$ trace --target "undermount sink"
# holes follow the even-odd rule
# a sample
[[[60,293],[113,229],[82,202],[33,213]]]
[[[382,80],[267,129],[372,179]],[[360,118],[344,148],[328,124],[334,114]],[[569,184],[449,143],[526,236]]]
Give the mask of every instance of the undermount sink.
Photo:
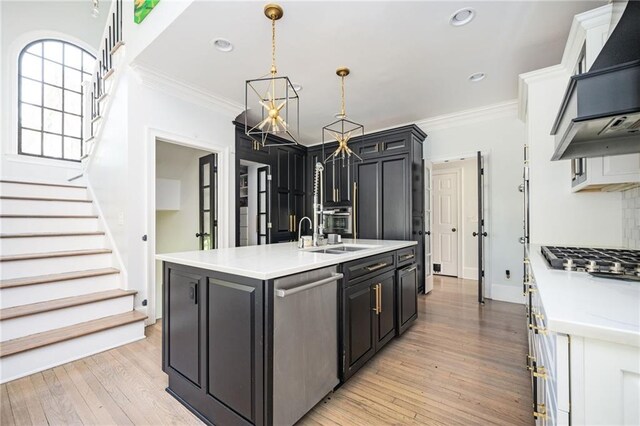
[[[334,246],[323,247],[318,249],[310,250],[309,251],[314,253],[333,254],[344,254],[357,251],[364,250],[371,248],[370,246],[364,246],[342,245],[338,245]]]

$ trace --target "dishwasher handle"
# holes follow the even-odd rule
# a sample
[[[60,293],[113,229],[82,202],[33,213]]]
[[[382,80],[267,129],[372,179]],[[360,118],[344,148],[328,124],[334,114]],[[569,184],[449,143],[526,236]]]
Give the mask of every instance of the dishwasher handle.
[[[283,298],[304,291],[320,286],[337,281],[343,278],[345,276],[341,273],[332,273],[331,276],[320,280],[305,284],[289,289],[279,289],[275,290],[276,296]]]

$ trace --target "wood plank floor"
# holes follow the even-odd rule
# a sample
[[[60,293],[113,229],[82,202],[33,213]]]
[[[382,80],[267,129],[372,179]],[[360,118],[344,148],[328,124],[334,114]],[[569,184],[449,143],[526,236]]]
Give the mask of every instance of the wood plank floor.
[[[527,341],[523,306],[489,300],[481,309],[475,301],[475,282],[437,277],[433,293],[419,298],[420,316],[418,322],[400,338],[390,343],[346,384],[319,404],[299,422],[303,425],[345,425],[486,424],[533,425],[528,374],[524,368]],[[199,420],[164,391],[168,381],[161,369],[161,329],[159,323],[146,329],[147,339],[118,348],[1,385],[0,425],[86,424],[123,425],[201,424]]]

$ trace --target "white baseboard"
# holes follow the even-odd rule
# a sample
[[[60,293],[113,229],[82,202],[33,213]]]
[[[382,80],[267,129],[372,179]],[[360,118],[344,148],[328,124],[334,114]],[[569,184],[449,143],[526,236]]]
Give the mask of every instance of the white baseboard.
[[[462,277],[463,279],[476,280],[478,279],[478,269],[476,268],[463,267],[462,273]]]
[[[495,300],[521,304],[525,304],[526,300],[522,293],[522,286],[515,283],[513,285],[495,284],[491,285],[491,299]]]

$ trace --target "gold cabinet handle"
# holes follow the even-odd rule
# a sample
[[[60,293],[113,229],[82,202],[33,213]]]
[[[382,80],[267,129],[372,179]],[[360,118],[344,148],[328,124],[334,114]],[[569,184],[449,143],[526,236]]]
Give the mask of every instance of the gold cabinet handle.
[[[389,265],[385,262],[382,262],[374,265],[368,266],[365,269],[370,272],[378,270],[387,266]]]
[[[353,207],[353,238],[356,239],[357,237],[357,185],[355,181],[353,184],[353,201],[352,199]]]
[[[545,367],[541,366],[539,367],[535,367],[532,371],[532,375],[535,377],[543,379],[547,379],[547,373]]]
[[[539,327],[535,325],[531,324],[529,324],[529,329],[537,333],[538,334],[546,335],[547,333],[547,329],[543,327]]]
[[[377,284],[378,290],[378,313],[382,313],[382,304],[381,283],[379,283]]]
[[[532,364],[534,362],[536,362],[536,358],[530,355],[527,355],[526,358],[526,369],[530,371],[533,371],[534,368]]]
[[[533,415],[535,418],[539,418],[546,419],[547,417],[546,407],[544,403],[538,403],[536,409],[534,410]]]
[[[414,258],[415,257],[414,254],[409,254],[401,256],[401,259],[402,261]]]
[[[375,315],[379,315],[381,311],[380,312],[379,303],[379,285],[381,284],[375,284],[374,288],[375,294],[375,306],[373,309],[373,311],[377,314]]]
[[[296,232],[297,230],[297,218],[295,214],[293,216],[293,232]]]

